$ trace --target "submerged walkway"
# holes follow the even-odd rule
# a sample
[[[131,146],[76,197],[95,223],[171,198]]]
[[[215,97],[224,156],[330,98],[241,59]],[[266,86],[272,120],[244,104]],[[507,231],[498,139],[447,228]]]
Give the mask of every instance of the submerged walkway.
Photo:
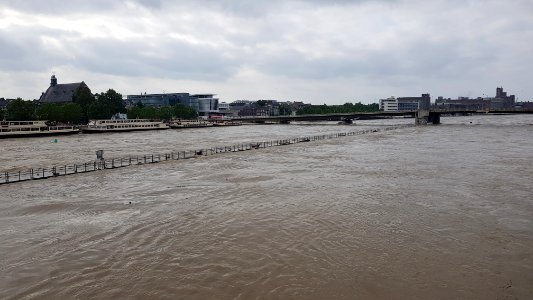
[[[58,165],[45,168],[33,168],[25,170],[0,172],[0,185],[30,180],[38,180],[81,173],[92,172],[138,165],[157,163],[165,161],[188,159],[203,156],[265,148],[277,146],[282,146],[305,142],[310,142],[364,134],[392,130],[415,126],[413,125],[400,125],[376,129],[370,129],[358,131],[346,132],[312,136],[257,142],[218,147],[172,152],[160,154],[154,154],[97,160],[89,162],[64,165]]]

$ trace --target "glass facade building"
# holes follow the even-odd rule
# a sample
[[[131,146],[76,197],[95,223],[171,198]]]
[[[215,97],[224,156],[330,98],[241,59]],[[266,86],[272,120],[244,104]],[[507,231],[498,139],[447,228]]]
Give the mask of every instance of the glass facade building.
[[[177,104],[181,104],[192,108],[198,112],[199,116],[210,116],[219,112],[218,104],[219,100],[214,94],[200,94],[178,93],[150,94],[133,95],[128,95],[127,99],[132,105],[136,105],[137,103],[141,103],[145,106],[150,107],[156,107],[171,106]]]

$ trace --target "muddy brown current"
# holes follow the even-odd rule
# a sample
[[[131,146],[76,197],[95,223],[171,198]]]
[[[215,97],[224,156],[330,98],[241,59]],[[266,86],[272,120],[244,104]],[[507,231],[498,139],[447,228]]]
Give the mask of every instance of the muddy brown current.
[[[329,140],[110,170],[0,186],[0,299],[413,299],[533,299],[533,116],[473,116],[442,119],[443,125],[414,127]],[[104,149],[107,156],[154,153],[317,134],[352,131],[414,121],[410,120],[360,121],[351,126],[323,125],[275,125],[196,129],[177,131],[66,136],[53,143],[50,138],[0,140],[2,170],[93,160],[96,149]]]

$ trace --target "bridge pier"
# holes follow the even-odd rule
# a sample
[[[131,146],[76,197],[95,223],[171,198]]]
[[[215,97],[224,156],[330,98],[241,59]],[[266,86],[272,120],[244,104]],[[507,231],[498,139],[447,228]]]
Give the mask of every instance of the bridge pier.
[[[428,110],[418,110],[415,116],[415,124],[418,125],[427,125],[428,123],[435,124],[440,124],[440,113],[432,112]]]
[[[427,125],[429,120],[429,114],[430,116],[429,110],[419,110],[416,112],[415,119],[415,124],[418,125]]]
[[[430,112],[429,114],[428,121],[435,125],[440,124],[440,113]]]

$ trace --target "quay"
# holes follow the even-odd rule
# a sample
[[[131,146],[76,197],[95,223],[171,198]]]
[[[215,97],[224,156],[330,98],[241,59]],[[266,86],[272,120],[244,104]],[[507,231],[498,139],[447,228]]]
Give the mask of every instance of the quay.
[[[81,173],[85,173],[138,165],[150,164],[173,160],[179,160],[211,155],[251,150],[278,146],[282,146],[305,142],[317,141],[358,135],[398,129],[415,126],[413,125],[400,125],[376,129],[370,129],[357,131],[336,133],[332,134],[301,137],[239,144],[235,145],[182,151],[173,151],[161,154],[153,154],[138,156],[130,156],[118,158],[98,159],[94,161],[88,162],[58,165],[50,167],[34,168],[24,170],[8,171],[0,172],[0,185],[31,180],[39,180]]]

